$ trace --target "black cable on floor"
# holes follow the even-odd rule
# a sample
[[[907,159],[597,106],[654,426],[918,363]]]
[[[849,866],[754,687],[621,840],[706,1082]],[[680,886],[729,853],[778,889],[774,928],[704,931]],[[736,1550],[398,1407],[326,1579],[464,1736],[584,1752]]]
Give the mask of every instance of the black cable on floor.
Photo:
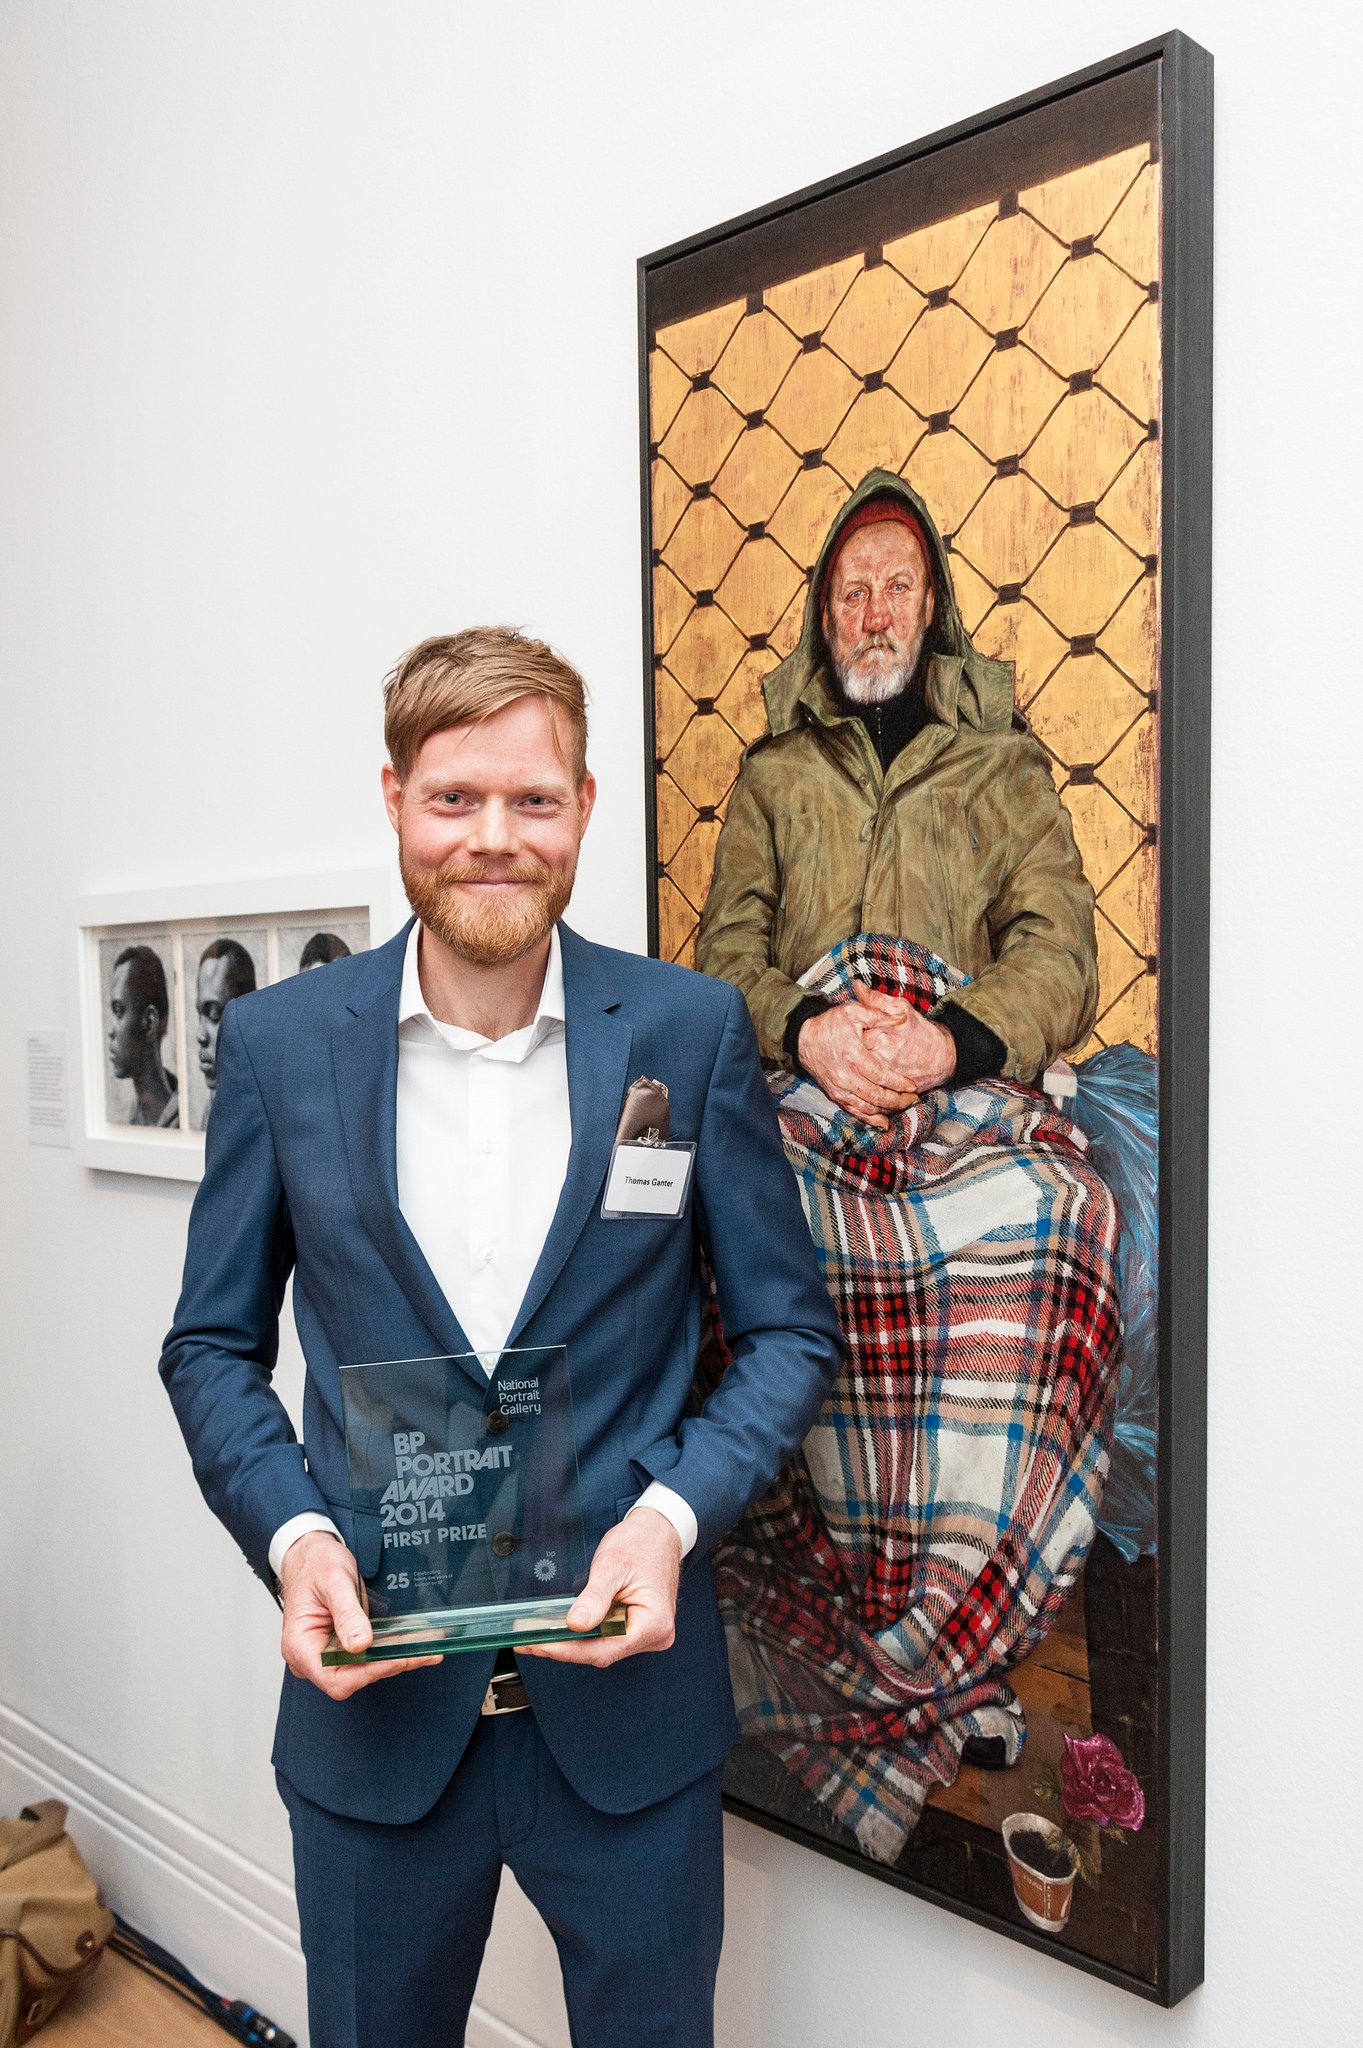
[[[211,1991],[166,1949],[115,1915],[115,1930],[109,1944],[111,1950],[204,2014],[237,2041],[251,2048],[298,2048],[294,2038],[253,2007],[240,2000],[231,2001]]]

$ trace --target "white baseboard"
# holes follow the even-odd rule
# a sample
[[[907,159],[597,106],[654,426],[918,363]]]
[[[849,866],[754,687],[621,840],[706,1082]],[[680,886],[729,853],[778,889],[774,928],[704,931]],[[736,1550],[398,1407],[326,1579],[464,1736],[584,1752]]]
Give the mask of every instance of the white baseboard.
[[[307,2046],[306,1985],[292,1888],[271,1873],[0,1702],[0,1814],[13,1814],[36,1798],[56,1797],[68,1804],[72,1834],[112,1907],[134,1926],[162,1944],[215,1989],[246,1998]],[[475,2003],[466,2035],[467,2048],[542,2048],[540,2044]]]

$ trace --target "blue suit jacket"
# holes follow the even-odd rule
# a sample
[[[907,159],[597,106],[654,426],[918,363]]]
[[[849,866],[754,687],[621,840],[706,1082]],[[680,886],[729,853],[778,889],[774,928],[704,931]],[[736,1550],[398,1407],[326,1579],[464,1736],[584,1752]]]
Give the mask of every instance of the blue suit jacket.
[[[526,1658],[524,1676],[545,1739],[569,1782],[597,1809],[625,1813],[662,1799],[720,1763],[736,1734],[724,1639],[707,1555],[802,1442],[841,1360],[841,1338],[782,1146],[745,1002],[732,987],[681,968],[590,944],[561,926],[572,1137],[565,1187],[508,1342],[568,1347],[589,1547],[655,1478],[676,1489],[696,1512],[700,1539],[682,1577],[674,1646],[598,1671]],[[286,1519],[308,1509],[330,1514],[353,1545],[363,1577],[378,1569],[379,1527],[351,1523],[338,1368],[375,1359],[467,1352],[470,1346],[398,1207],[396,1175],[397,1015],[406,932],[380,948],[235,1000],[224,1013],[204,1178],[192,1210],[183,1291],[159,1364],[206,1498],[267,1584],[269,1540]],[[392,1823],[419,1817],[439,1798],[473,1730],[492,1665],[491,1654],[459,1654],[338,1703],[286,1673],[273,1760],[297,1791],[334,1812]],[[673,1138],[698,1145],[687,1212],[679,1219],[603,1220],[599,1208],[626,1086],[642,1073],[668,1084]],[[712,1262],[732,1366],[702,1409],[691,1392],[701,1321],[700,1249]],[[302,1446],[271,1385],[282,1296],[292,1270],[294,1314],[307,1366]]]

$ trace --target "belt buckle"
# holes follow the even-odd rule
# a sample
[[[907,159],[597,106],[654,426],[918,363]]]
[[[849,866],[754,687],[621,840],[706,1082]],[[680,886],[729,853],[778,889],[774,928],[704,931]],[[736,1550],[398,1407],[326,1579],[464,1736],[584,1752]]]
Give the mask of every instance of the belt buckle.
[[[494,1677],[490,1680],[480,1708],[480,1716],[494,1716],[524,1710],[529,1704],[523,1680],[517,1672]]]

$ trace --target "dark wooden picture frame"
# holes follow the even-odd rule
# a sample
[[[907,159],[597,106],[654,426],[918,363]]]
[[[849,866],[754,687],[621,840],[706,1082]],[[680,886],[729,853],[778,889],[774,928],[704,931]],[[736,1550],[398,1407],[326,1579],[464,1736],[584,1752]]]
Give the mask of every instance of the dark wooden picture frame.
[[[1155,1930],[1139,1969],[1121,1951],[1081,1953],[998,1908],[998,1895],[874,1862],[833,1838],[730,1795],[731,1811],[1168,2007],[1203,1979],[1207,1112],[1211,480],[1212,58],[1176,31],[818,184],[640,259],[639,274],[647,826],[650,950],[679,957],[675,942],[660,946],[659,727],[654,678],[663,654],[655,645],[653,469],[658,450],[650,404],[650,357],[657,331],[733,300],[759,305],[763,289],[840,259],[1144,139],[1159,170],[1161,198],[1157,299],[1160,342],[1158,689],[1158,832],[1147,830],[1158,851],[1158,1564],[1147,1580],[1158,1642],[1148,1879]]]

